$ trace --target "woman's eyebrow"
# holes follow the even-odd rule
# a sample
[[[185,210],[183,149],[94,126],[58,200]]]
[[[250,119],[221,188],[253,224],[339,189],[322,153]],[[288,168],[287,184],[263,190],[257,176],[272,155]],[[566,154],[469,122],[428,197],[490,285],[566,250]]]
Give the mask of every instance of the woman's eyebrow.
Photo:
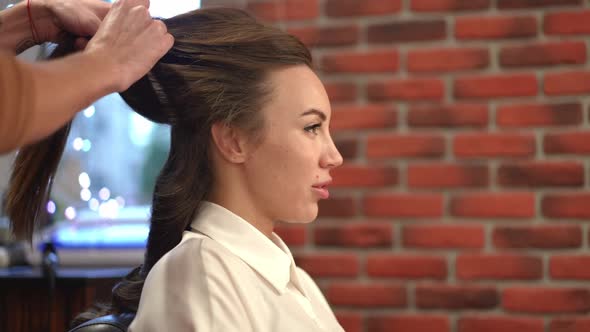
[[[323,112],[316,109],[311,109],[301,114],[302,117],[308,115],[312,115],[314,114],[320,117],[322,121],[325,121],[327,118],[326,114]]]

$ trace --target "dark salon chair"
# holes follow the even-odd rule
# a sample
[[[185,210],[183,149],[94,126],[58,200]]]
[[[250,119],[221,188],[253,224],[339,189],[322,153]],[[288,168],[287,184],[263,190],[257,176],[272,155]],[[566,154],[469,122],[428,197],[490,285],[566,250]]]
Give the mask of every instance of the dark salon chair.
[[[131,323],[135,315],[131,313],[124,313],[126,314],[110,315],[104,316],[93,319],[82,324],[68,331],[70,332],[126,332],[128,327]]]

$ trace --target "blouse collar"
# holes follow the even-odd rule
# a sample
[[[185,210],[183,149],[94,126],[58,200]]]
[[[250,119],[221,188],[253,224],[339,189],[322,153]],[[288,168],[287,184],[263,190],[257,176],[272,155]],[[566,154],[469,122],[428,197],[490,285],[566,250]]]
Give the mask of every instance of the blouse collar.
[[[191,224],[193,229],[204,234],[222,245],[255,270],[275,288],[281,294],[285,291],[292,276],[297,279],[295,272],[295,264],[291,252],[279,236],[273,232],[269,238],[248,222],[224,207],[208,201],[203,201],[198,214]],[[298,287],[298,280],[293,280]]]

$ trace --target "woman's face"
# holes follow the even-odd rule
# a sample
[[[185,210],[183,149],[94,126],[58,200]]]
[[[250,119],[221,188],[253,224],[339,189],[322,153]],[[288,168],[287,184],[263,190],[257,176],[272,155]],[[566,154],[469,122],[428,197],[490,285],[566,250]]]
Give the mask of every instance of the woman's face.
[[[319,200],[329,198],[328,185],[331,180],[330,170],[342,164],[342,158],[332,140],[329,130],[331,111],[329,100],[323,85],[313,71],[306,66],[294,66],[272,72],[267,81],[273,89],[271,97],[262,109],[265,125],[263,137],[249,155],[245,164],[247,186],[253,202],[259,211],[263,211],[273,221],[295,222],[300,223],[311,222],[317,217]]]

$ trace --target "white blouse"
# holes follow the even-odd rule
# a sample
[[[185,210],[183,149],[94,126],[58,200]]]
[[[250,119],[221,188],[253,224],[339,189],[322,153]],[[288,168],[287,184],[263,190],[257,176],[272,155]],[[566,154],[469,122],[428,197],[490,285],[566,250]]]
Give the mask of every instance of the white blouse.
[[[230,332],[234,331],[245,332],[297,332],[344,331],[321,292],[310,276],[295,264],[291,253],[279,236],[273,233],[271,240],[245,220],[219,205],[209,202],[203,202],[202,208],[191,225],[193,232],[185,231],[180,243],[158,261],[149,273],[145,282],[137,314],[128,331],[134,332],[167,331]]]

